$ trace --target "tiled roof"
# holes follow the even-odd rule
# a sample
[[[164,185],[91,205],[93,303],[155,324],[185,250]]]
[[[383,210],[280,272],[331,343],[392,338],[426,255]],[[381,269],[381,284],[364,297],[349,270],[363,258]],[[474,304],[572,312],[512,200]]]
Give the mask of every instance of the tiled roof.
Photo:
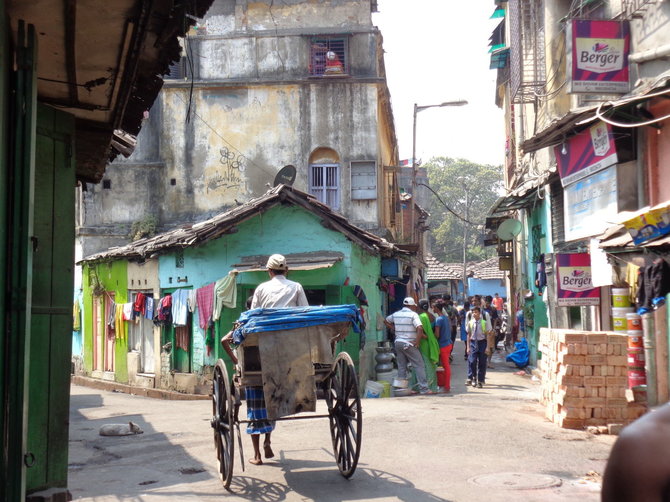
[[[428,266],[427,271],[427,281],[436,281],[455,280],[462,279],[462,265],[459,270],[447,264],[443,264],[432,255],[433,254],[427,253],[426,262]]]
[[[505,279],[505,272],[499,269],[499,261],[498,257],[493,257],[481,262],[471,264],[468,268],[468,275],[476,279],[486,280],[489,279]]]
[[[263,195],[204,221],[188,225],[148,238],[141,239],[122,247],[112,248],[106,251],[84,258],[81,262],[112,261],[118,259],[142,260],[157,254],[167,253],[174,250],[198,245],[236,231],[236,225],[272,207],[280,205],[293,205],[301,207],[319,217],[324,227],[343,233],[347,238],[372,254],[386,256],[395,256],[401,254],[409,254],[388,241],[350,223],[347,219],[313,197],[290,186],[279,185]]]

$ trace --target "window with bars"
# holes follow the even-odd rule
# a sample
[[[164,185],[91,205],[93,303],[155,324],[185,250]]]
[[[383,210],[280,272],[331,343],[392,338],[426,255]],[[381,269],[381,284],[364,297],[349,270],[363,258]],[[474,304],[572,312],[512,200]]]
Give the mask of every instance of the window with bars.
[[[326,204],[332,209],[339,210],[339,165],[335,164],[313,164],[310,166],[309,179],[309,192],[313,195],[321,202]]]
[[[310,76],[326,77],[330,76],[347,75],[349,72],[348,57],[348,47],[347,38],[343,37],[320,37],[310,39],[310,61],[309,72]]]

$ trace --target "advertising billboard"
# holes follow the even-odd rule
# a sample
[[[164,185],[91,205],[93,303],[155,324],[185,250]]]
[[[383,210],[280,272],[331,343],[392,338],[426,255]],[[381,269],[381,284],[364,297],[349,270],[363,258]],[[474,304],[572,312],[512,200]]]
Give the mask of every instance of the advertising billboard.
[[[612,127],[604,122],[599,122],[594,125],[569,138],[565,142],[553,148],[562,185],[564,187],[618,162],[617,154]]]
[[[565,240],[570,241],[598,235],[611,225],[612,217],[618,213],[617,194],[618,196],[616,166],[611,166],[574,183],[564,188],[565,228]]]
[[[575,253],[573,254],[556,254],[557,266],[557,303],[559,307],[572,306],[600,305],[600,288],[594,288],[592,283],[590,255],[587,253]]]
[[[628,21],[580,20],[574,19],[567,22],[567,30],[568,80],[570,84],[570,93],[626,93],[630,91],[629,65],[628,58],[630,50],[630,27]]]

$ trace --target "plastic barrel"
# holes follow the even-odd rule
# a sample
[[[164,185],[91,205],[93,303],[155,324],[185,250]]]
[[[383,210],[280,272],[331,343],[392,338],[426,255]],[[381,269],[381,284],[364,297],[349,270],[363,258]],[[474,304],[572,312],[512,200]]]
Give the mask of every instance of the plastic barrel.
[[[387,380],[379,380],[375,383],[377,383],[383,386],[383,391],[382,389],[381,397],[384,398],[391,397],[391,382]]]
[[[628,348],[644,348],[643,341],[643,331],[639,330],[640,331],[630,330],[628,332]]]
[[[369,398],[377,398],[381,397],[383,390],[384,386],[374,381],[368,380],[366,383],[364,397]]]
[[[627,320],[627,314],[634,313],[635,309],[632,307],[614,307],[611,309],[612,317],[613,331],[627,331],[628,327]]]
[[[627,329],[630,333],[630,331],[641,331],[642,327],[641,316],[635,312],[626,314],[627,324]]]
[[[646,386],[647,381],[645,372],[644,368],[636,368],[638,369],[628,368],[628,388],[632,389],[639,386]]]
[[[611,299],[613,307],[631,307],[630,296],[630,288],[611,288]]]

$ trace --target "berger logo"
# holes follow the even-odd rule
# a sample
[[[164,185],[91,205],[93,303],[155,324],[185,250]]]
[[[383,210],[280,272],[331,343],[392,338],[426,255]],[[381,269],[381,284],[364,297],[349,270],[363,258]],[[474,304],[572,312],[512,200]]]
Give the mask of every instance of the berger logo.
[[[622,70],[625,62],[623,57],[624,49],[624,39],[604,39],[582,38],[576,38],[577,69],[598,73],[604,73]]]
[[[567,291],[578,292],[589,290],[593,288],[592,284],[592,280],[590,272],[590,267],[560,267],[560,288]]]
[[[590,128],[591,138],[594,152],[596,156],[604,156],[610,151],[610,139],[608,133],[607,124],[601,122]]]

